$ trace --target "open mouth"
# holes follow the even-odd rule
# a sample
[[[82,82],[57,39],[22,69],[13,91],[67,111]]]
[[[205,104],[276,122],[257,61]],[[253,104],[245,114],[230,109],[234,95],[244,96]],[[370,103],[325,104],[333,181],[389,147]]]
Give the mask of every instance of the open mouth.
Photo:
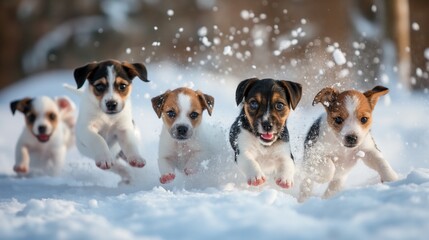
[[[111,115],[119,113],[120,111],[115,110],[113,111],[106,111],[106,114],[110,114]]]
[[[46,134],[40,134],[36,136],[39,141],[41,142],[45,142],[49,141],[50,135]]]
[[[267,133],[269,132],[261,134],[260,135],[260,139],[263,141],[269,143],[267,142],[271,142],[275,139],[273,138],[275,137],[273,133]]]

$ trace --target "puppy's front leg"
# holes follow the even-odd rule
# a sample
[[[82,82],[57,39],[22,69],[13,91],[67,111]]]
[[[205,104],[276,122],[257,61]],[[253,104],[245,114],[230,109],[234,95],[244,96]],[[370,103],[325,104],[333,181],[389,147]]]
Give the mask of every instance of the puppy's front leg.
[[[21,174],[25,174],[29,172],[29,165],[30,159],[29,155],[28,148],[20,143],[18,143],[15,150],[15,164],[13,169],[16,173]]]
[[[102,136],[101,136],[90,128],[89,128],[84,131],[80,131],[76,132],[77,134],[77,138],[76,145],[79,150],[82,154],[95,160],[98,167],[105,170],[110,169],[113,163],[113,159],[110,152],[108,145]]]
[[[264,175],[258,162],[250,156],[248,156],[252,154],[246,153],[240,154],[237,158],[237,162],[239,169],[243,172],[247,179],[247,183],[252,186],[257,186],[263,184],[266,180]]]
[[[373,169],[379,173],[382,182],[388,181],[386,182],[394,181],[398,179],[397,173],[392,169],[389,163],[385,160],[380,152],[374,149],[374,150],[367,151],[365,155],[362,159],[367,166]]]
[[[330,182],[327,189],[326,190],[322,197],[322,198],[326,199],[329,198],[339,191],[341,190],[344,181],[344,177],[340,177],[342,178],[335,178],[332,180]]]
[[[158,164],[161,175],[160,180],[161,183],[164,184],[168,183],[174,180],[175,179],[174,168],[172,160],[172,158],[167,156],[164,156],[160,154],[160,156],[158,160]]]
[[[279,159],[279,164],[275,180],[277,185],[283,188],[287,189],[292,187],[293,185],[293,181],[295,170],[295,168],[293,160],[289,157],[287,157]]]
[[[135,135],[133,128],[130,129],[118,131],[120,132],[117,135],[119,144],[122,150],[126,157],[128,162],[131,166],[136,167],[143,168],[146,164],[146,160],[140,155],[139,150],[137,144],[138,141],[136,136]]]

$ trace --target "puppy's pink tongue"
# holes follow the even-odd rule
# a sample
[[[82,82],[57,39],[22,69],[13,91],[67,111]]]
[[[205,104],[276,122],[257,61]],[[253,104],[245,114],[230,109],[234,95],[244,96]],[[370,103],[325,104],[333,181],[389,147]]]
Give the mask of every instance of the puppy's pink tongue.
[[[38,137],[39,141],[44,142],[48,141],[49,139],[49,135],[44,134],[40,134],[36,137]]]
[[[265,139],[266,140],[271,140],[273,138],[273,134],[267,133],[263,133],[265,134],[261,134],[261,138]]]

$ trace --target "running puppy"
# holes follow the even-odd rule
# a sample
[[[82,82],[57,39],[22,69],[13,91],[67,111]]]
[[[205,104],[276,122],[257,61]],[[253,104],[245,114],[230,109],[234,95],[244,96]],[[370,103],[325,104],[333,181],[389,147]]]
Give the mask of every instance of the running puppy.
[[[163,184],[169,183],[175,179],[175,168],[189,175],[198,172],[198,166],[210,140],[209,136],[205,136],[204,129],[199,129],[203,119],[203,111],[206,110],[210,116],[214,105],[214,97],[188,88],[178,88],[172,91],[168,90],[163,94],[156,97],[152,98],[152,106],[158,117],[163,119],[163,124],[160,137],[158,162],[161,175],[160,182]]]
[[[78,89],[82,87],[87,80],[88,85],[81,95],[81,99],[80,110],[77,122],[76,137],[77,139],[76,144],[80,152],[84,155],[95,160],[97,166],[102,169],[111,169],[121,175],[123,181],[128,182],[128,175],[122,167],[116,162],[120,157],[127,161],[131,166],[141,168],[145,166],[146,162],[139,152],[132,116],[132,111],[131,102],[129,97],[132,89],[132,82],[135,76],[148,83],[146,67],[140,63],[135,63],[121,62],[114,60],[107,60],[100,62],[94,62],[78,68],[74,70],[74,76]]]
[[[309,197],[312,191],[314,182],[321,183],[329,182],[328,187],[322,197],[327,198],[339,191],[349,172],[356,163],[358,159],[362,159],[367,166],[375,170],[379,173],[382,182],[387,181],[393,181],[398,178],[396,173],[382,156],[381,152],[378,150],[370,132],[372,120],[372,113],[379,98],[388,93],[388,89],[382,86],[378,86],[370,90],[363,93],[353,90],[341,92],[332,88],[324,88],[314,98],[313,105],[321,102],[327,112],[315,121],[308,133],[305,142],[305,146],[303,168],[305,177],[301,184],[300,191],[299,201],[303,201]]]
[[[273,174],[275,180],[278,185],[283,188],[292,188],[295,168],[289,142],[289,134],[286,123],[291,109],[295,109],[301,98],[302,92],[302,88],[300,84],[294,82],[282,80],[264,79],[251,78],[243,81],[239,84],[236,90],[236,102],[238,106],[243,102],[241,112],[233,124],[230,130],[230,142],[232,147],[235,152],[235,160],[239,168],[246,177],[249,185],[256,186],[263,184],[266,180],[266,174]]]
[[[54,176],[59,174],[63,166],[67,150],[74,144],[74,140],[75,110],[74,103],[66,97],[60,97],[53,99],[46,96],[32,98],[25,98],[11,102],[10,106],[13,115],[18,110],[24,114],[25,118],[26,126],[20,136],[16,146],[14,171],[19,175],[49,175]]]

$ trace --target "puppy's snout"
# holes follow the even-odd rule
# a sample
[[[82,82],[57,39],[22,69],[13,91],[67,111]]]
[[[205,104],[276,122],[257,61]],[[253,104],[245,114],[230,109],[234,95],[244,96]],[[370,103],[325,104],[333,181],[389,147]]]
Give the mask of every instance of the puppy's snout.
[[[113,100],[110,100],[106,102],[106,107],[108,111],[115,111],[118,104],[117,102]]]
[[[356,145],[358,141],[358,137],[355,135],[347,135],[346,137],[345,135],[345,140],[348,145],[352,146]]]
[[[42,125],[41,124],[38,128],[39,135],[40,134],[46,134],[47,128],[46,126]]]
[[[261,124],[264,131],[269,132],[272,130],[273,126],[271,122],[267,121],[263,121],[262,124]]]
[[[186,126],[178,126],[177,129],[178,134],[180,137],[184,137],[186,136],[188,131],[188,127]]]

